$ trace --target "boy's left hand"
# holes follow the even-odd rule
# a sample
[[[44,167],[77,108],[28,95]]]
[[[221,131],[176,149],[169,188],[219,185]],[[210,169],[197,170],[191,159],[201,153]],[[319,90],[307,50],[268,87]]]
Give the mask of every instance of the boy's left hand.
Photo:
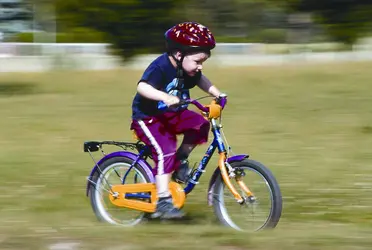
[[[222,108],[223,110],[224,108],[227,103],[227,94],[223,93],[221,93],[217,98],[217,102]]]

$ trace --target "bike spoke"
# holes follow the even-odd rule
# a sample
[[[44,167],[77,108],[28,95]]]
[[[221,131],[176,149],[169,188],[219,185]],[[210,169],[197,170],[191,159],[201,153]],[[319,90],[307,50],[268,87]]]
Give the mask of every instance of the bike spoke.
[[[144,215],[143,212],[127,208],[119,207],[115,206],[111,201],[109,197],[111,185],[122,185],[122,179],[123,173],[127,172],[131,165],[124,163],[117,163],[105,168],[102,173],[100,177],[97,181],[97,187],[94,195],[97,202],[97,208],[103,219],[108,222],[112,224],[117,224],[129,226],[139,223],[142,219]],[[126,177],[126,183],[128,179],[128,184],[134,183],[138,183],[147,182],[144,176],[135,168],[131,168],[134,170]]]
[[[117,171],[115,166],[113,170],[114,170],[114,171],[117,175],[121,181],[123,181],[122,178],[118,172]]]
[[[244,204],[238,203],[233,195],[224,183],[220,186],[212,194],[215,200],[219,205],[221,215],[225,218],[225,222],[229,224],[232,227],[241,230],[245,230],[254,231],[259,229],[265,225],[270,216],[273,204],[271,191],[264,177],[253,169],[246,168],[239,171],[245,173],[244,178],[240,181],[244,181],[244,185],[238,185],[238,183],[233,183],[239,193],[245,200]],[[248,196],[249,193],[254,193],[255,200],[250,200]]]

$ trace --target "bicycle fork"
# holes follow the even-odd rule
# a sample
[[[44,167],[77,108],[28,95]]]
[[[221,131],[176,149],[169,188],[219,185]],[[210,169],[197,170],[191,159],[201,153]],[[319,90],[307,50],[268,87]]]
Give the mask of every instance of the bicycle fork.
[[[218,163],[223,180],[230,191],[234,196],[237,202],[241,204],[242,204],[246,201],[245,200],[238,192],[232,183],[230,179],[231,174],[227,172],[227,169],[226,156],[225,152],[221,152],[220,155]],[[248,197],[253,197],[254,195],[253,194],[245,184],[242,180],[241,177],[238,177],[232,176],[235,177],[238,184],[242,190],[246,193]],[[231,171],[228,172],[230,172],[234,175],[232,168]]]

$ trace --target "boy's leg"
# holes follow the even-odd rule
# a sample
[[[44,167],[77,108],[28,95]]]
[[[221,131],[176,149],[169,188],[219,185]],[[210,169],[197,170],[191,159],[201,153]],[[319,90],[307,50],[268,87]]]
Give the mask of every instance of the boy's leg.
[[[207,142],[210,128],[210,124],[208,120],[207,120],[200,114],[193,111],[188,110],[184,110],[179,114],[178,121],[175,126],[176,132],[178,134],[184,134],[184,137],[182,143],[177,151],[177,155],[181,156],[188,156],[195,147],[197,145]]]
[[[176,133],[185,135],[182,142],[176,153],[176,157],[178,161],[178,167],[174,174],[173,173],[173,178],[184,183],[190,171],[187,160],[190,154],[195,147],[200,144],[204,143],[208,141],[208,136],[210,128],[210,123],[201,115],[193,111],[188,110],[184,110],[176,116],[172,117],[169,121]]]
[[[172,176],[172,179],[177,182],[182,183],[186,183],[189,176],[191,172],[191,168],[189,167],[189,163],[188,158],[193,149],[195,148],[197,144],[187,144],[189,143],[185,142],[185,135],[184,138],[180,146],[177,150],[176,154],[176,158],[178,162],[175,164],[178,166],[174,172]]]
[[[169,189],[170,174],[174,169],[176,161],[176,154],[177,140],[176,135],[165,129],[164,124],[154,117],[153,119],[136,120],[132,122],[131,128],[134,129],[140,140],[151,147],[153,158],[155,165],[154,172],[156,180],[156,184],[159,200],[157,206],[157,210],[151,217],[174,218],[178,218],[183,217],[184,214],[178,209],[173,206],[171,195]]]

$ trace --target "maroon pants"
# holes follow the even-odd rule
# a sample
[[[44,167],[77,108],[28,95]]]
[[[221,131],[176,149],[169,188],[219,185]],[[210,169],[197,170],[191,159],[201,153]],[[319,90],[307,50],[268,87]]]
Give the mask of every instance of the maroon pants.
[[[151,147],[153,157],[155,164],[154,174],[158,175],[171,173],[173,171],[178,167],[180,163],[178,159],[176,159],[177,141],[177,135],[182,134],[184,135],[184,143],[189,144],[201,144],[207,142],[210,126],[209,122],[200,114],[189,110],[184,110],[176,113],[170,112],[155,117],[151,117],[141,120],[133,120],[130,128],[135,131],[140,140]]]

